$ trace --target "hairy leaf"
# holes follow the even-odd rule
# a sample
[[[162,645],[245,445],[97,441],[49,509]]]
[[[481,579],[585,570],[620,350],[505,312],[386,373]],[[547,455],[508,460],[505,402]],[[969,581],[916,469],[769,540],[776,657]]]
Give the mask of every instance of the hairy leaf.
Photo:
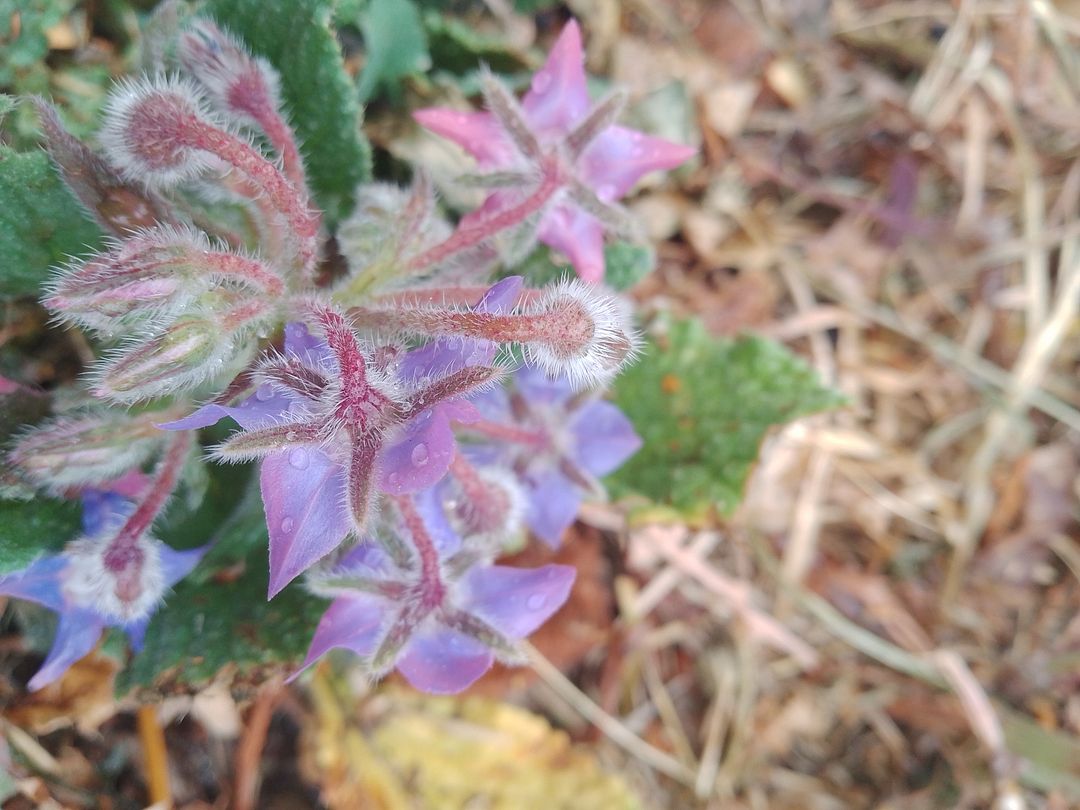
[[[344,68],[341,51],[330,25],[333,0],[292,0],[278,3],[261,0],[209,0],[206,9],[218,22],[243,38],[253,52],[268,59],[281,75],[281,87],[288,117],[296,131],[310,182],[317,201],[332,223],[340,219],[352,208],[352,194],[357,185],[371,178],[371,147],[360,129],[361,113],[353,84]]]
[[[77,502],[56,500],[42,497],[31,501],[0,500],[0,575],[24,568],[38,556],[59,551],[66,542],[74,538],[79,531],[81,510]]]
[[[738,504],[748,475],[767,431],[801,416],[838,406],[843,402],[839,394],[821,385],[812,369],[781,345],[756,336],[722,341],[709,336],[698,320],[671,323],[664,337],[649,343],[644,356],[619,377],[614,387],[616,404],[627,414],[644,441],[644,447],[608,479],[615,494],[641,493],[655,502],[689,510],[712,504],[727,514]]]
[[[0,274],[0,298],[39,294],[42,282],[48,278],[49,268],[74,255],[87,255],[100,245],[102,236],[98,227],[87,216],[56,174],[44,152],[18,153],[0,146]]]

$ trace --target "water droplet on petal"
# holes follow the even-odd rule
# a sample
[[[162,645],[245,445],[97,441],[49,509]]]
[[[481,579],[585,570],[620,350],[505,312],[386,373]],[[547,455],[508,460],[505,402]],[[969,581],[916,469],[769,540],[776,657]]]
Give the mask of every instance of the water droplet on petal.
[[[389,475],[388,481],[391,486],[396,488],[400,483],[400,475],[396,472]]]
[[[536,611],[541,609],[545,606],[547,599],[545,595],[541,594],[531,594],[526,601],[526,606],[529,610]]]
[[[265,402],[274,396],[273,386],[269,383],[265,383],[260,385],[256,392],[255,396],[258,401]]]
[[[306,469],[309,465],[309,454],[307,450],[303,448],[294,448],[289,455],[289,463],[294,468],[300,470]]]
[[[426,465],[429,459],[429,452],[425,443],[421,442],[412,448],[410,458],[413,465],[417,467],[421,467]]]
[[[281,532],[286,534],[291,533],[294,527],[295,523],[294,519],[290,517],[286,517],[281,520],[280,526]]]

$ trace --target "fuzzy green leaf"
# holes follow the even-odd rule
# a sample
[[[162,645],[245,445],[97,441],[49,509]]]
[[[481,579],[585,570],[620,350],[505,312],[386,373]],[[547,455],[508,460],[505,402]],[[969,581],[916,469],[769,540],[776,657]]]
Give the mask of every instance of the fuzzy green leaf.
[[[66,542],[74,538],[80,527],[80,508],[77,502],[38,498],[31,501],[0,500],[0,575],[24,568],[38,556],[59,551]]]
[[[260,499],[248,496],[219,534],[214,547],[196,570],[177,586],[151,620],[143,649],[134,655],[117,679],[118,694],[136,689],[145,694],[186,693],[196,691],[229,667],[235,679],[253,676],[256,680],[265,667],[294,665],[303,657],[326,603],[294,585],[268,603],[266,599],[268,577],[267,534]]]
[[[411,74],[427,70],[431,64],[426,33],[416,6],[409,0],[373,0],[361,14],[359,23],[364,39],[366,60],[356,90],[361,102],[367,101],[382,87],[392,86],[402,78]]]
[[[48,277],[50,268],[73,255],[87,255],[100,245],[102,236],[100,230],[86,215],[56,174],[44,152],[20,153],[0,147],[0,273],[0,298],[34,295],[39,294],[41,285]]]
[[[648,345],[645,355],[616,380],[615,401],[633,422],[645,446],[608,480],[614,495],[641,494],[656,502],[689,511],[711,504],[728,514],[738,505],[747,478],[768,429],[802,416],[839,406],[844,401],[838,393],[822,385],[812,369],[781,345],[757,336],[721,341],[710,336],[698,320],[671,323],[665,335]]]
[[[351,210],[353,192],[357,185],[371,179],[371,147],[360,128],[361,112],[353,84],[345,70],[340,48],[330,25],[333,0],[291,0],[287,2],[265,2],[261,0],[209,0],[205,8],[219,23],[241,36],[254,52],[268,59],[281,75],[281,89],[288,116],[296,130],[308,175],[317,201],[331,222],[337,222]]]

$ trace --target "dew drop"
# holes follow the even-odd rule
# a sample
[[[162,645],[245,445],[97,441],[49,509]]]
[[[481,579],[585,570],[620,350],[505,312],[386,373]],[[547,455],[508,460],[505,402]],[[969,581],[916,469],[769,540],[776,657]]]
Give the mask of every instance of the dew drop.
[[[552,86],[552,75],[547,71],[539,71],[533,78],[531,84],[531,89],[538,94],[543,94]]]
[[[281,520],[280,527],[281,531],[286,534],[291,533],[294,527],[295,523],[294,519],[290,517],[286,517]]]
[[[303,448],[294,448],[289,455],[289,462],[292,467],[298,470],[305,470],[309,465],[309,455],[307,450]]]
[[[273,386],[268,383],[261,384],[256,392],[255,396],[258,401],[264,402],[272,398],[274,394]]]
[[[388,481],[391,486],[396,488],[400,483],[400,475],[396,472],[389,475]]]
[[[429,452],[425,443],[421,442],[413,446],[410,457],[412,464],[416,467],[421,467],[427,465],[429,458]]]
[[[297,433],[294,431],[287,431],[285,437],[285,441],[290,442],[295,441],[297,437]]]
[[[534,611],[542,609],[545,605],[547,601],[546,595],[541,594],[534,594],[529,596],[526,602],[526,607],[530,610]]]

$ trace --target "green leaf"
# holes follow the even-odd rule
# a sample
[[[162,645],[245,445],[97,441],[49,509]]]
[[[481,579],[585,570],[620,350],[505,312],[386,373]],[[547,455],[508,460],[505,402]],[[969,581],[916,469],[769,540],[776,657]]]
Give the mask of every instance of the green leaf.
[[[265,667],[292,665],[302,659],[327,602],[310,595],[294,584],[268,603],[266,599],[268,578],[267,535],[261,504],[254,487],[219,535],[215,546],[195,571],[178,585],[150,621],[144,646],[117,677],[117,690],[120,695],[134,689],[150,694],[192,692],[219,676],[227,666],[234,678],[258,677]]]
[[[359,21],[365,44],[365,64],[358,83],[357,91],[360,102],[368,101],[381,87],[392,86],[405,76],[427,70],[431,64],[426,33],[416,6],[409,0],[373,0],[361,14]]]
[[[49,49],[46,31],[60,22],[70,12],[74,0],[0,0],[0,57],[0,86],[14,87],[19,84],[19,77],[25,71],[42,65]]]
[[[253,52],[268,59],[281,75],[281,88],[287,114],[297,133],[309,180],[317,201],[331,223],[338,221],[352,209],[354,188],[371,179],[371,147],[361,130],[361,112],[353,85],[344,67],[341,51],[330,25],[333,0],[291,0],[287,2],[266,2],[262,0],[209,0],[205,8],[218,22],[243,38]]]
[[[641,494],[656,502],[689,511],[712,505],[729,514],[740,501],[745,483],[767,431],[801,416],[840,406],[843,397],[819,382],[814,371],[782,345],[759,337],[720,340],[709,336],[699,320],[673,322],[664,336],[648,344],[645,355],[618,378],[614,387],[614,400],[632,421],[644,442],[644,447],[608,479],[614,495]]]
[[[79,531],[81,510],[77,502],[39,498],[28,502],[0,500],[0,575],[23,568],[40,555],[59,551],[65,543],[73,538]]]
[[[513,73],[521,71],[528,67],[522,56],[510,49],[504,39],[485,35],[460,20],[435,11],[429,11],[424,14],[424,24],[429,38],[431,59],[435,69],[459,75],[478,70],[484,63],[497,73]]]
[[[48,278],[50,268],[71,256],[91,253],[100,245],[102,236],[98,227],[87,216],[56,174],[44,152],[18,153],[0,146],[0,276],[0,298],[38,294],[43,281]]]

